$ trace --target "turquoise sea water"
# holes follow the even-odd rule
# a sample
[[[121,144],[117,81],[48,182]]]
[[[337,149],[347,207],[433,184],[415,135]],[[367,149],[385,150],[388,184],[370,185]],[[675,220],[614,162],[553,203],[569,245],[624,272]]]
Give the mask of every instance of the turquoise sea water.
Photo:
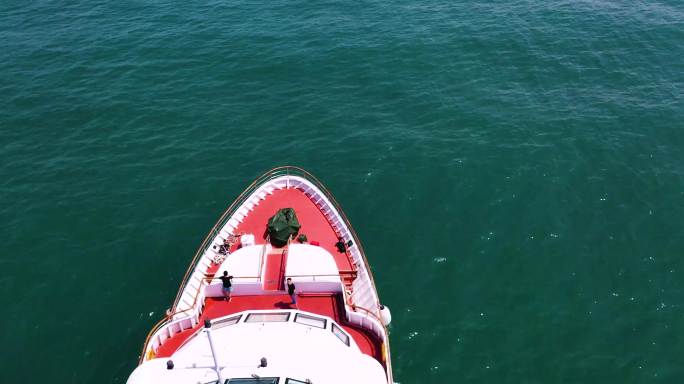
[[[683,383],[684,375],[684,5],[678,1],[441,1],[273,2],[68,1],[3,2],[0,6],[0,217],[2,221],[0,263],[0,382],[123,383],[135,366],[144,337],[171,302],[191,255],[220,214],[252,179],[275,165],[294,164],[308,168],[332,190],[363,240],[383,301],[393,309],[392,350],[396,382],[407,383]]]

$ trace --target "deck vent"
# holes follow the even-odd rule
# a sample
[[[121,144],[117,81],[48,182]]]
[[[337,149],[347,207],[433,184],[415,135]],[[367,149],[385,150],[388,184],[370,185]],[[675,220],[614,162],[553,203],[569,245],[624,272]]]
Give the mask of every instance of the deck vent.
[[[174,364],[172,360],[169,360],[166,362],[167,370],[172,370],[174,368]]]
[[[260,364],[259,367],[267,367],[267,359],[264,357],[263,356],[260,360]]]

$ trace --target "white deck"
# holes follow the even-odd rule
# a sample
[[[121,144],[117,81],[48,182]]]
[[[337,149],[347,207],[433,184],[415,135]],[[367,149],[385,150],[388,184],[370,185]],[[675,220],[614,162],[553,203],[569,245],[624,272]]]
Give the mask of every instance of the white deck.
[[[216,319],[212,328],[212,335],[222,378],[249,378],[253,375],[264,377],[281,377],[281,384],[288,378],[304,381],[309,380],[313,383],[357,383],[374,384],[387,383],[384,368],[373,358],[361,352],[350,337],[350,345],[345,344],[331,331],[334,321],[328,317],[296,311],[249,311],[249,313],[290,313],[289,320],[285,322],[245,323],[247,312],[243,312],[238,324],[220,326],[220,319]],[[170,359],[156,359],[139,366],[129,378],[128,384],[150,383],[154,382],[171,384],[204,383],[214,383],[217,377],[206,331],[201,329],[198,334],[178,350]],[[326,320],[324,329],[294,322],[296,313],[305,314]],[[173,360],[174,369],[168,371],[166,364],[168,360]],[[267,367],[258,367],[262,357],[267,359]]]
[[[340,282],[339,271],[333,256],[328,251],[321,247],[307,244],[292,244],[289,249],[286,267],[286,276],[292,276],[293,281],[309,281],[311,280]]]
[[[223,271],[227,271],[230,275],[234,276],[236,284],[247,282],[255,282],[259,281],[259,276],[261,269],[261,256],[264,251],[264,245],[254,245],[241,248],[229,255],[223,263],[222,263],[217,271],[217,276],[222,275]]]
[[[342,281],[339,276],[339,272],[333,256],[322,247],[305,244],[291,244],[288,251],[285,274],[286,278],[291,277],[295,283],[299,292],[319,293],[326,292],[342,292],[343,288]],[[205,288],[205,297],[219,297],[223,295],[221,289],[222,284],[218,279],[226,270],[233,278],[233,295],[252,295],[273,294],[273,291],[264,291],[263,284],[265,270],[263,254],[267,253],[270,248],[270,245],[255,245],[242,248],[234,252],[222,263],[217,271],[216,279]]]

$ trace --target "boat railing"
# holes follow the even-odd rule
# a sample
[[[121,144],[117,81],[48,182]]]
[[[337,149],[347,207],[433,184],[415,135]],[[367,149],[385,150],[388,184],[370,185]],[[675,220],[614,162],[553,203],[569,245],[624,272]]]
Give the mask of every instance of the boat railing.
[[[352,245],[349,249],[350,254],[357,266],[362,265],[360,276],[354,283],[354,299],[364,306],[371,308],[378,308],[379,302],[371,269],[365,257],[362,245],[353,227],[338,203],[328,189],[313,175],[301,168],[292,166],[284,166],[270,170],[253,181],[238,197],[220,217],[199,246],[183,278],[172,308],[176,308],[192,273],[195,269],[200,258],[210,247],[214,239],[219,235],[221,230],[257,189],[268,181],[285,176],[298,176],[313,184],[324,196],[328,203],[334,208],[334,212],[323,212],[328,218],[338,234],[346,240],[352,240]],[[290,181],[290,177],[285,178],[286,187],[298,187]],[[340,217],[329,217],[335,213]]]
[[[254,180],[222,214],[201,243],[184,275],[178,292],[171,308],[177,314],[186,314],[191,317],[193,322],[198,321],[202,311],[204,298],[198,299],[203,292],[200,286],[191,306],[182,310],[178,310],[179,304],[193,274],[197,276],[204,273],[198,266],[200,260],[204,254],[208,252],[215,240],[221,235],[227,236],[226,231],[230,234],[236,235],[235,231],[240,221],[246,214],[248,200],[256,193],[265,195],[271,193],[277,187],[268,185],[269,181],[284,178],[284,185],[280,183],[280,188],[300,188],[314,201],[336,232],[345,241],[353,241],[347,250],[356,267],[357,276],[352,283],[352,291],[349,300],[361,308],[367,308],[367,312],[378,318],[380,305],[372,272],[367,260],[361,243],[354,229],[340,205],[326,187],[314,176],[303,169],[292,166],[285,166],[272,169]],[[310,186],[300,182],[297,178],[305,180]],[[388,342],[385,328],[383,339]],[[153,329],[148,338],[157,330]],[[147,349],[147,341],[144,348]],[[262,251],[262,262],[264,256]]]
[[[387,367],[387,371],[389,374],[389,382],[393,382],[391,375],[391,359],[389,345],[389,332],[383,321],[372,311],[364,307],[352,305],[353,311],[347,311],[348,319],[347,319],[350,323],[358,325],[365,329],[369,329],[377,335],[382,341],[382,357],[384,362]]]

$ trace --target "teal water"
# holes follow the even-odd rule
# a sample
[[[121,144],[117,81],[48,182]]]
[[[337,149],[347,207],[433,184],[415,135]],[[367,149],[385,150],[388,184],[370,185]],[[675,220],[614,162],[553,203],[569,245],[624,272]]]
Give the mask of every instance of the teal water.
[[[0,263],[0,382],[125,383],[148,331],[170,304],[190,258],[219,215],[252,179],[275,165],[296,164],[312,171],[332,190],[363,240],[383,301],[393,309],[392,350],[396,382],[414,383],[684,383],[684,261],[684,4],[676,1],[520,1],[207,2],[200,4],[158,1],[80,2],[65,1],[3,2],[0,6],[0,217],[2,221]]]

